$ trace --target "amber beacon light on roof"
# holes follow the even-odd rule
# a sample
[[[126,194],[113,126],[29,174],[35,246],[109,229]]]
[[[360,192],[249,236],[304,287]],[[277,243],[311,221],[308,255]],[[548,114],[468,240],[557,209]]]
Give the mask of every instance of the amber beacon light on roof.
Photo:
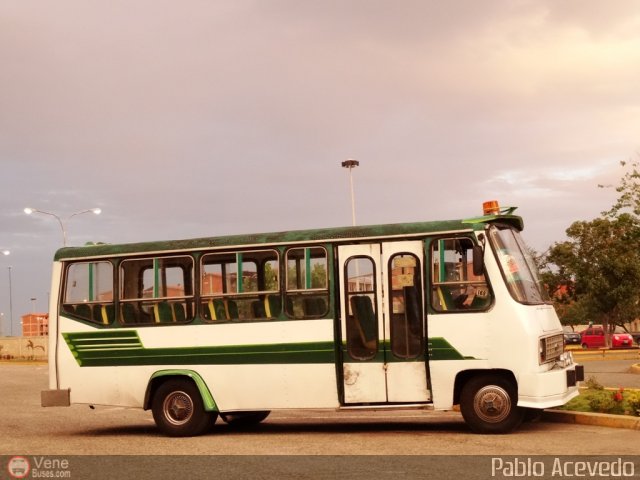
[[[500,214],[500,211],[499,202],[495,200],[489,200],[491,201],[487,201],[483,202],[483,214],[486,215],[496,215]]]
[[[487,216],[488,215],[499,215],[503,214],[510,215],[515,211],[517,207],[505,207],[501,209],[498,200],[491,200],[483,202],[483,215]]]

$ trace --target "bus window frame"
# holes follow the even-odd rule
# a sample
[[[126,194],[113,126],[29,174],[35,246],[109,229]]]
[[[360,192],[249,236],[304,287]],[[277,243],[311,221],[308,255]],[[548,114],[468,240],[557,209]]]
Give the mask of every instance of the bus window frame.
[[[322,319],[327,317],[331,310],[331,276],[332,272],[331,265],[332,258],[330,255],[330,249],[323,245],[314,244],[310,245],[295,245],[286,247],[282,253],[284,274],[282,281],[282,290],[283,310],[287,318],[291,320]],[[324,252],[326,282],[324,287],[300,288],[295,288],[289,289],[289,253],[294,250],[304,250],[307,249],[318,249]],[[306,314],[304,304],[306,299],[311,300],[322,300],[324,303],[324,308],[321,313]],[[288,303],[289,298],[293,300],[302,300],[303,304],[302,308],[303,315],[294,315],[294,312],[289,312]],[[291,307],[295,310],[295,305]]]
[[[86,305],[91,308],[96,305],[100,305],[105,306],[112,305],[115,312],[117,303],[116,287],[117,267],[114,263],[112,258],[98,258],[96,259],[86,259],[64,262],[62,272],[62,279],[60,293],[58,301],[58,310],[61,314],[70,315],[76,320],[95,326],[99,326],[104,328],[111,327],[118,322],[114,320],[106,323],[103,321],[87,317],[68,310],[65,306],[72,305]],[[84,264],[86,265],[104,263],[111,265],[111,277],[112,297],[111,301],[94,300],[83,302],[68,302],[66,297],[68,292],[67,288],[69,283],[69,271],[72,266]],[[114,316],[117,320],[117,316],[114,312]]]
[[[490,225],[487,232],[488,241],[501,275],[501,277],[509,293],[511,298],[519,304],[532,306],[539,305],[553,305],[553,301],[543,286],[537,282],[533,282],[540,297],[540,301],[526,301],[518,297],[515,291],[515,287],[510,278],[508,278],[501,260],[501,255],[498,251],[495,239],[493,238],[494,230],[502,231],[509,230],[519,236],[519,240],[514,236],[519,252],[523,258],[523,265],[519,265],[525,268],[530,276],[534,280],[540,280],[540,271],[536,268],[533,272],[532,267],[527,260],[528,253],[524,250],[527,246],[521,234],[521,231],[508,224],[496,222]],[[545,295],[548,297],[546,300]]]
[[[195,301],[197,297],[195,281],[196,267],[196,260],[192,254],[187,252],[172,252],[163,255],[153,254],[122,258],[117,263],[117,283],[118,289],[116,314],[117,322],[124,327],[163,326],[174,324],[183,325],[193,323],[197,316]],[[183,269],[184,296],[153,296],[153,291],[156,287],[155,278],[152,286],[152,297],[124,297],[125,290],[124,283],[126,278],[124,269],[127,262],[146,261],[153,261],[157,259],[165,260],[174,258],[189,259],[191,266],[190,276],[179,264],[174,267]],[[166,301],[172,305],[177,304],[185,307],[185,320],[171,322],[159,322],[153,319],[153,307]],[[124,321],[123,313],[125,304],[133,304],[139,307],[140,312],[150,316],[151,321],[142,321],[142,314],[133,322]],[[136,281],[138,293],[145,293],[144,275],[148,268],[139,268]],[[187,296],[187,288],[190,284],[190,294]],[[150,310],[148,313],[143,308]],[[164,285],[165,289],[170,285]]]
[[[480,281],[464,281],[442,282],[434,282],[434,245],[443,240],[468,240],[470,243],[470,251],[477,243],[476,239],[468,235],[442,235],[429,238],[425,248],[428,252],[428,264],[426,261],[424,268],[426,275],[426,293],[428,309],[430,314],[469,314],[486,312],[492,309],[495,303],[495,296],[486,267],[483,271],[484,282]],[[469,286],[473,287],[478,286],[485,286],[489,297],[488,303],[480,308],[469,308],[442,309],[437,307],[433,297],[435,290],[439,286],[447,286],[456,287]]]
[[[402,251],[398,251],[393,253],[389,258],[387,268],[388,286],[387,284],[388,291],[387,296],[389,300],[387,305],[388,311],[386,313],[389,319],[389,344],[391,354],[400,359],[405,360],[409,360],[419,358],[424,351],[426,326],[424,321],[425,317],[425,308],[423,300],[423,283],[422,278],[424,266],[419,258],[415,253]],[[394,312],[394,292],[400,292],[403,296],[403,301],[406,302],[403,289],[393,289],[393,262],[398,257],[409,257],[415,260],[416,266],[412,267],[414,271],[413,287],[418,291],[418,314],[421,318],[419,346],[415,353],[403,355],[395,350],[396,344],[394,343],[397,333],[398,325],[395,319],[395,315],[403,314],[406,320],[407,312],[407,303],[403,303],[404,311],[405,312]],[[397,267],[400,268],[410,268],[408,267]],[[417,276],[417,284],[415,283]]]
[[[378,311],[378,265],[373,257],[366,255],[354,255],[345,259],[343,267],[344,291],[340,293],[344,295],[345,309],[345,329],[346,337],[344,340],[346,353],[349,357],[357,362],[368,362],[374,360],[380,351],[381,344],[380,331],[380,315],[385,313]],[[362,332],[362,325],[356,323],[356,316],[352,310],[351,301],[351,297],[364,296],[370,298],[373,311],[373,325],[375,330],[374,334],[375,346],[371,345],[367,345],[367,339],[358,335],[354,335],[354,327],[358,333]],[[359,261],[366,260],[371,263],[372,271],[372,282],[370,290],[359,290],[349,291],[349,265],[351,261]],[[366,355],[358,355],[353,352],[354,345],[351,341],[352,338],[358,338],[363,341],[361,346],[363,349],[368,348],[370,352]]]
[[[267,246],[258,250],[257,248],[217,251],[201,251],[198,260],[198,307],[200,311],[199,317],[205,324],[214,324],[234,322],[241,322],[245,323],[271,321],[280,319],[281,311],[276,315],[263,317],[251,316],[244,318],[232,318],[216,319],[206,318],[204,303],[213,300],[221,300],[225,302],[238,300],[242,302],[255,301],[264,301],[270,295],[276,297],[282,302],[282,285],[281,262],[282,256],[280,250],[274,246]],[[240,254],[244,256],[253,253],[274,254],[270,256],[265,255],[259,262],[254,258],[249,257],[247,261],[256,265],[256,291],[238,292],[237,271],[236,266],[236,292],[226,292],[226,272],[222,271],[222,292],[208,293],[203,293],[203,284],[206,273],[205,268],[205,260],[214,256],[227,257],[235,256],[237,261],[237,255]],[[260,290],[260,271],[264,277],[264,268],[267,262],[275,262],[277,278],[275,290]],[[213,262],[208,265],[221,265],[221,262]],[[228,316],[230,311],[226,310]]]

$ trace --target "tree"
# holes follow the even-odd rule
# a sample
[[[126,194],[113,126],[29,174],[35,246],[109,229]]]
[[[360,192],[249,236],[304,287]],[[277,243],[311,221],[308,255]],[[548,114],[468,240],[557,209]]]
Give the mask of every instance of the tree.
[[[620,185],[615,189],[620,195],[610,210],[601,213],[606,217],[615,218],[623,211],[631,209],[632,214],[636,218],[640,217],[640,163],[636,161],[630,163],[622,160],[620,163],[623,168],[627,167],[629,168],[622,177]],[[607,188],[603,185],[599,185],[600,188]]]
[[[637,216],[626,213],[618,214],[612,218],[598,218],[591,221],[576,221],[566,231],[569,240],[554,244],[545,257],[546,265],[545,280],[553,297],[560,306],[559,312],[565,324],[586,323],[590,321],[601,322],[609,334],[615,327],[640,316],[640,221]],[[562,291],[564,297],[557,295]]]

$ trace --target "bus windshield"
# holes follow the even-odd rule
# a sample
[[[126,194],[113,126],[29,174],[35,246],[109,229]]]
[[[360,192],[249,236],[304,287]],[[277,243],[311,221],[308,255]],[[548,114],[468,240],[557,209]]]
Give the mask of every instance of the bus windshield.
[[[505,279],[510,292],[514,299],[525,304],[539,304],[552,303],[550,298],[539,276],[538,269],[530,252],[518,231],[508,227],[492,226],[489,231],[489,235],[495,250]]]

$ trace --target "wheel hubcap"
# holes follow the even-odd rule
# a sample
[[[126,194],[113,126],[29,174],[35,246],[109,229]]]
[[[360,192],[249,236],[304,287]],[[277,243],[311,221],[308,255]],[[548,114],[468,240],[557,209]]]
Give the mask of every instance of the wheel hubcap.
[[[163,405],[163,411],[166,419],[173,425],[182,425],[188,422],[192,416],[194,408],[192,399],[188,394],[182,391],[176,391],[178,392],[173,392],[165,398]]]
[[[495,385],[488,385],[478,391],[474,399],[474,412],[484,421],[490,423],[497,423],[503,421],[509,414],[511,410],[511,400],[507,391],[500,387]]]

